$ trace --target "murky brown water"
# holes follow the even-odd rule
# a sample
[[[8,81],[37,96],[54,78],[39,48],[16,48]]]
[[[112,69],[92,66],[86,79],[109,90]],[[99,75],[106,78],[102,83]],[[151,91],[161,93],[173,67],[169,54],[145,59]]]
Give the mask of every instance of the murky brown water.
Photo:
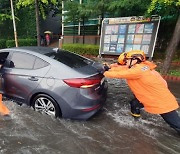
[[[103,109],[96,115],[88,121],[74,121],[62,119],[55,119],[48,116],[37,113],[30,108],[24,105],[20,106],[10,101],[4,101],[11,110],[11,117],[0,117],[0,153],[5,154],[79,154],[115,154],[119,153],[124,154],[178,154],[180,153],[180,136],[163,121],[159,115],[151,115],[143,111],[141,119],[139,121],[135,121],[129,114],[129,101],[133,96],[124,80],[109,80],[108,99]],[[173,93],[174,93],[178,100],[180,100],[180,83],[176,83],[170,82],[169,86]]]

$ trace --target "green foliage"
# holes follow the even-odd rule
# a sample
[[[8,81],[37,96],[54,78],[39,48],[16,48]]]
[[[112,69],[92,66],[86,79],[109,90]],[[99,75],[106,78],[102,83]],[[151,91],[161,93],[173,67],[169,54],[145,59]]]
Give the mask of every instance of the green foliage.
[[[2,24],[0,24],[0,39],[13,39],[14,37],[13,27],[12,20],[5,20],[5,22],[4,20]]]
[[[151,2],[151,0],[112,0],[109,4],[108,9],[110,12],[114,17],[123,16],[132,16],[137,15],[135,16],[144,15],[147,9]]]
[[[92,11],[91,7],[89,3],[83,3],[79,5],[78,6],[78,11],[77,12],[80,19],[85,20],[83,19],[88,19],[91,15],[93,13],[93,9]]]
[[[0,24],[4,23],[2,22],[8,19],[12,19],[11,15],[5,14],[0,14]]]
[[[33,8],[27,7],[28,8],[23,8],[19,10],[16,10],[16,18],[17,16],[18,20],[16,20],[16,25],[18,38],[35,38],[36,34],[36,30],[35,15],[35,10],[34,12]],[[1,25],[0,23],[0,38],[7,39],[13,39],[14,37],[13,27],[13,23],[12,20],[7,20],[7,17],[6,20],[3,21]]]
[[[100,17],[103,17],[107,14],[109,14],[109,10],[108,9],[110,5],[111,5],[113,1],[111,0],[98,0],[100,1],[95,0],[91,0],[91,4],[90,4],[93,11],[94,16],[96,16],[96,17],[100,15],[102,16]]]
[[[180,70],[170,70],[168,74],[174,76],[180,76]]]
[[[0,49],[6,48],[6,40],[4,39],[0,39]]]
[[[162,16],[165,17],[170,15],[173,16],[179,15],[180,4],[180,0],[152,0],[151,4],[148,9],[147,12],[149,14],[157,14]]]
[[[66,8],[67,12],[65,12],[65,17],[66,15],[65,22],[69,23],[67,22],[71,21],[73,22],[73,23],[77,21],[79,21],[78,12],[78,8],[79,2],[74,1],[72,2],[67,2],[66,4]]]
[[[92,55],[97,56],[99,53],[99,47],[98,45],[94,45],[80,44],[63,44],[63,49],[76,53],[82,55]]]
[[[40,14],[43,18],[44,19],[45,19],[47,15],[51,10],[52,12],[52,9],[57,11],[56,7],[57,8],[58,5],[59,7],[60,3],[58,0],[38,0],[37,3],[38,1],[39,11],[40,9]],[[17,8],[19,9],[23,7],[31,7],[35,5],[35,0],[17,0]]]
[[[19,39],[18,41],[18,45],[21,46],[36,46],[37,44],[37,40],[35,39]],[[6,42],[6,46],[7,48],[14,47],[15,47],[15,41],[13,40],[7,40]]]
[[[2,24],[2,22],[8,19],[11,19],[10,5],[10,1],[8,0],[0,0],[0,24]]]
[[[18,38],[35,38],[36,34],[36,32],[35,13],[34,8],[26,7],[28,8],[23,8],[17,11],[17,15],[19,19],[20,20],[16,22],[17,30]]]

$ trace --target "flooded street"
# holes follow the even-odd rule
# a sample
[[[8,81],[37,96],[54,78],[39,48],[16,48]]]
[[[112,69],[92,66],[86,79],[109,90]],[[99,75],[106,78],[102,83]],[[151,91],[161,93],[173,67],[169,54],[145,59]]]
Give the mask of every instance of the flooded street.
[[[4,101],[11,111],[11,117],[6,117],[0,116],[0,153],[3,154],[115,154],[119,153],[124,154],[180,154],[180,136],[164,122],[162,118],[158,115],[152,115],[142,110],[142,117],[136,122],[130,114],[128,102],[133,98],[133,96],[124,80],[108,79],[109,86],[108,93],[108,98],[102,110],[88,121],[78,121],[63,119],[56,119],[46,115],[43,115],[34,111],[26,105],[20,106],[10,101]],[[180,103],[180,83],[174,82],[169,82],[169,87]]]

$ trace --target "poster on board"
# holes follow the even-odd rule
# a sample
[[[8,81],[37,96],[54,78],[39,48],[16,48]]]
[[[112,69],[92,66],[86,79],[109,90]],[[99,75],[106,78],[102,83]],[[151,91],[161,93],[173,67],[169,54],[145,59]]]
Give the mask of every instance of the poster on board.
[[[126,52],[132,50],[143,50],[146,54],[147,57],[153,57],[154,49],[157,35],[160,22],[160,16],[153,16],[150,18],[145,18],[142,16],[134,16],[132,17],[111,18],[105,18],[103,21],[102,25],[102,29],[100,43],[99,55],[106,55],[104,54],[111,55],[119,55],[123,52]]]

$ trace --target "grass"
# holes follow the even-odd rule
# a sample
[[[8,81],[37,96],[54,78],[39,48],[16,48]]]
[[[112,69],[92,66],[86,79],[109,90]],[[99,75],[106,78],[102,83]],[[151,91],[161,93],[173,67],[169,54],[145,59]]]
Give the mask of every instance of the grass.
[[[176,76],[180,77],[180,70],[170,70],[168,73],[168,75]]]

